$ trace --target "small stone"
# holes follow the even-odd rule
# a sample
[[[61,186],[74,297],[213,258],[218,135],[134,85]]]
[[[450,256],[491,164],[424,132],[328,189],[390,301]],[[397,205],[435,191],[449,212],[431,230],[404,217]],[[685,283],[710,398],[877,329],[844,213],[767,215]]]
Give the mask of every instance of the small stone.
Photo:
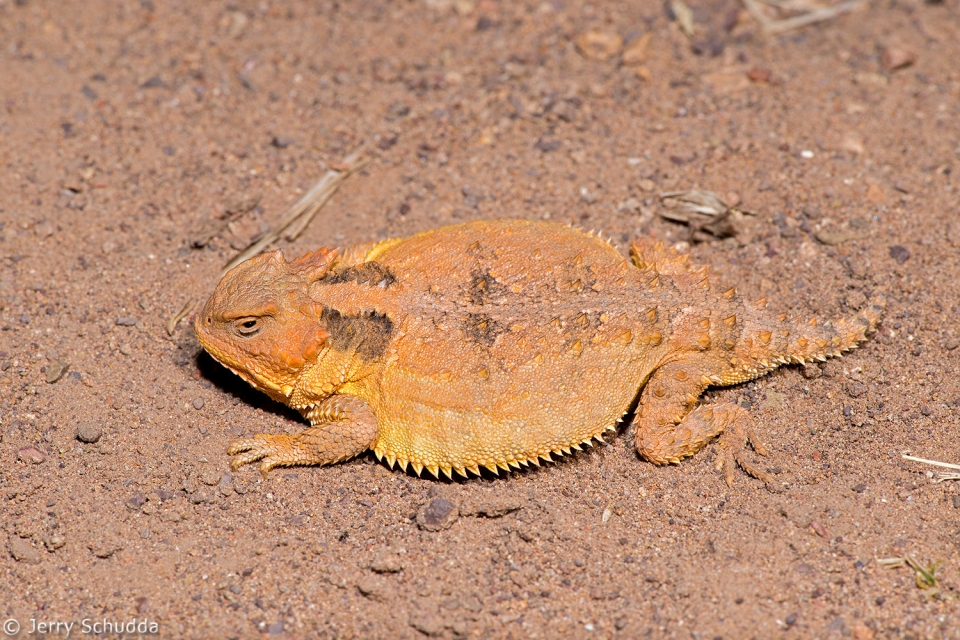
[[[123,548],[122,543],[117,539],[110,537],[102,537],[98,539],[88,542],[87,547],[96,557],[103,559],[108,559]]]
[[[878,204],[883,203],[886,199],[886,195],[881,187],[876,184],[870,184],[867,191],[866,198],[870,201]]]
[[[828,627],[828,631],[834,633],[838,633],[842,635],[847,635],[847,629],[844,621],[842,617],[837,617],[829,623]]]
[[[609,59],[619,54],[623,47],[623,38],[616,33],[596,31],[590,31],[580,34],[576,39],[576,45],[581,54],[588,58],[601,61]]]
[[[377,573],[397,573],[403,570],[403,565],[399,555],[392,552],[383,552],[374,559],[370,566],[371,570]]]
[[[272,145],[277,148],[284,149],[290,146],[295,142],[293,138],[284,136],[274,136],[272,140]]]
[[[146,497],[141,493],[137,493],[127,499],[125,503],[129,509],[138,510],[146,503]]]
[[[273,635],[278,635],[284,633],[284,623],[282,620],[270,624],[267,628],[268,634]]]
[[[862,396],[867,391],[867,387],[861,383],[857,382],[851,382],[846,385],[846,391],[849,396],[855,398]]]
[[[880,596],[875,599],[875,603],[879,606],[882,606],[885,602],[885,597],[881,596]]]
[[[67,370],[69,365],[59,361],[55,361],[46,366],[45,379],[48,384],[53,384],[60,380]]]
[[[920,413],[924,416],[928,417],[934,414],[934,408],[929,405],[922,405],[920,409]]]
[[[621,57],[621,61],[624,66],[631,66],[638,65],[646,60],[648,46],[654,32],[648,32],[630,41],[626,46]]]
[[[960,347],[960,339],[956,338],[950,338],[945,342],[944,346],[946,350],[954,350]]]
[[[33,464],[42,464],[45,460],[45,454],[36,448],[31,446],[30,446],[19,449],[18,454],[18,459],[23,462]]]
[[[385,588],[382,578],[367,575],[361,578],[357,584],[357,589],[361,595],[376,600],[382,599],[385,594]]]
[[[645,192],[649,192],[653,191],[656,187],[655,181],[648,179],[643,179],[638,182],[639,189]]]
[[[134,317],[130,316],[124,316],[116,319],[116,325],[121,326],[134,326],[138,323],[138,319]]]
[[[894,245],[889,248],[889,255],[899,264],[903,264],[911,257],[910,251],[906,248],[900,245]]]
[[[209,486],[214,486],[220,484],[221,478],[221,472],[214,468],[207,468],[202,473],[199,478],[202,483]]]
[[[952,502],[953,508],[958,509],[960,509],[960,494],[956,494],[952,496]]]
[[[411,617],[410,625],[422,634],[429,636],[438,636],[442,634],[444,630],[443,622],[438,615],[427,612],[420,612]]]
[[[769,68],[753,67],[747,72],[747,76],[752,82],[759,83],[769,83],[771,76],[771,72]]]
[[[851,488],[854,492],[862,494],[863,493],[867,490],[867,485],[860,483]]]
[[[858,621],[852,629],[852,635],[855,640],[873,640],[875,636],[875,631],[869,627],[862,621]]]
[[[822,370],[817,363],[809,363],[801,366],[801,375],[806,379],[819,379],[823,374]]]
[[[193,399],[191,403],[195,410],[200,410],[204,407],[205,403],[203,397],[198,397]]]
[[[138,534],[141,539],[149,539],[151,532],[149,528],[148,527],[144,527],[139,530]]]
[[[422,529],[428,531],[438,531],[449,528],[455,523],[459,516],[458,507],[452,502],[443,498],[435,498],[421,508],[417,515],[418,526]]]
[[[912,50],[896,44],[892,44],[886,46],[882,52],[881,57],[881,63],[885,70],[889,72],[907,67],[915,63],[918,55]]]
[[[128,343],[124,343],[119,346],[119,352],[123,355],[128,356],[132,354],[132,347]]]
[[[102,436],[102,432],[99,426],[93,423],[83,423],[77,428],[76,439],[83,443],[92,444],[98,442]]]
[[[66,541],[63,535],[57,533],[53,533],[43,537],[43,542],[49,552],[53,552],[61,548],[65,545]]]
[[[41,558],[40,553],[33,547],[29,541],[14,535],[10,535],[8,539],[8,550],[10,554],[16,561],[32,565],[40,564]]]

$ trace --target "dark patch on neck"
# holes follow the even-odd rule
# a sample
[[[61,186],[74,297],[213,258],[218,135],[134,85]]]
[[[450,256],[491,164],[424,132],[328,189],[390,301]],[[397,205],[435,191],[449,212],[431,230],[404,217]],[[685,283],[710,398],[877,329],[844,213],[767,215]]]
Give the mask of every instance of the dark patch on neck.
[[[476,268],[472,273],[467,293],[471,303],[480,306],[490,301],[494,298],[502,296],[505,291],[505,287],[498,282],[486,269],[480,268]]]
[[[349,267],[339,271],[332,272],[319,282],[324,283],[335,284],[347,282],[355,282],[359,284],[383,288],[388,288],[396,282],[397,278],[388,267],[374,261],[370,261]]]
[[[381,313],[371,311],[356,315],[344,315],[335,309],[324,306],[320,322],[329,333],[331,346],[338,351],[347,351],[354,350],[360,357],[370,360],[381,357],[388,346],[394,327],[389,317]]]
[[[469,341],[477,343],[486,347],[491,347],[494,343],[498,335],[506,332],[504,326],[489,316],[482,314],[467,314],[462,326],[466,336]]]

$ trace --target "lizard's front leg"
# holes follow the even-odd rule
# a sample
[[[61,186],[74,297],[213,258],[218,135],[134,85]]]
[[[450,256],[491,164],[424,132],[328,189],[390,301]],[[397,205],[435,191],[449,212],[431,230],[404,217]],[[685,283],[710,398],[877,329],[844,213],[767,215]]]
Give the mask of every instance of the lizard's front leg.
[[[678,463],[684,458],[695,454],[714,438],[720,435],[717,469],[723,469],[727,484],[732,485],[735,465],[764,482],[770,482],[772,477],[754,466],[743,455],[743,450],[749,441],[757,453],[765,456],[766,450],[753,432],[750,415],[742,408],[732,403],[721,403],[693,408],[706,386],[698,374],[696,364],[689,361],[680,360],[666,364],[655,371],[644,388],[634,419],[636,428],[635,445],[639,454],[654,464]]]
[[[230,464],[234,470],[245,464],[260,460],[260,472],[265,478],[270,469],[280,466],[331,464],[359,455],[374,445],[378,430],[378,420],[366,402],[356,397],[343,395],[329,397],[305,414],[313,426],[296,435],[258,434],[251,438],[235,442],[227,449],[228,455],[237,455]]]

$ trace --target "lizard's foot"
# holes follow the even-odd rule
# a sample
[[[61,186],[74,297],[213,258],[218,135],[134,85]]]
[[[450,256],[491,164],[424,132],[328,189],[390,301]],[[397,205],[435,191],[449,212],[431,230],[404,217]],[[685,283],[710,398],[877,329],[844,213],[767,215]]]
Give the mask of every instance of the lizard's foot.
[[[278,466],[309,465],[321,463],[324,461],[311,453],[309,447],[299,436],[262,434],[258,434],[251,438],[234,442],[227,448],[227,453],[232,456],[238,456],[231,461],[231,469],[235,471],[242,465],[260,461],[260,472],[265,478],[271,469]]]
[[[767,449],[754,431],[751,417],[745,409],[733,403],[720,403],[713,405],[701,406],[689,414],[684,421],[712,423],[712,429],[722,432],[718,440],[718,451],[715,468],[724,472],[725,483],[732,488],[734,480],[734,469],[737,465],[748,474],[766,483],[772,482],[773,477],[752,464],[743,454],[747,444],[751,445],[755,452],[761,455],[767,455]]]
[[[752,418],[746,410],[733,403],[719,403],[711,405],[702,405],[691,411],[676,424],[665,421],[644,423],[645,406],[641,405],[641,414],[636,437],[637,450],[644,458],[658,465],[678,463],[683,459],[693,455],[715,438],[719,437],[716,470],[723,470],[726,483],[732,487],[735,476],[735,469],[738,465],[748,474],[766,483],[773,480],[772,476],[761,470],[747,459],[743,452],[749,443],[759,455],[767,455],[767,449],[756,435],[752,427]]]
[[[238,456],[230,463],[233,471],[245,464],[260,461],[260,471],[264,478],[273,467],[282,466],[331,464],[353,457],[372,447],[376,440],[378,428],[377,419],[363,400],[350,396],[332,396],[308,412],[307,417],[316,424],[297,435],[258,434],[251,438],[235,442],[228,447],[227,454]]]

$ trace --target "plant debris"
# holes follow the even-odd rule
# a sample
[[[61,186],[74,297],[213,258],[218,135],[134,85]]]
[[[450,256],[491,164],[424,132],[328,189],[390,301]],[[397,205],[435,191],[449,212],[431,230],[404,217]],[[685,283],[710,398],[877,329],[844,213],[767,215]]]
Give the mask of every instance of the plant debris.
[[[660,193],[660,198],[663,209],[660,213],[661,218],[688,225],[689,229],[688,233],[690,242],[699,242],[707,240],[711,236],[717,238],[724,238],[736,235],[736,229],[733,224],[733,214],[753,214],[750,212],[733,208],[720,196],[710,191],[695,189]]]
[[[743,4],[752,17],[760,23],[764,31],[769,34],[778,34],[834,18],[838,16],[852,11],[865,4],[867,0],[849,0],[832,6],[824,7],[814,3],[802,0],[742,0]],[[787,17],[776,19],[769,17],[761,3],[778,14],[786,14]]]
[[[331,166],[331,170],[299,200],[292,206],[279,224],[270,231],[256,240],[230,260],[223,269],[224,274],[238,264],[249,258],[262,252],[281,237],[288,241],[295,240],[336,191],[341,183],[348,177],[365,166],[370,160],[361,158],[369,144],[364,143],[344,158],[342,162]]]
[[[906,556],[897,558],[889,558],[877,559],[878,564],[891,568],[909,567],[916,572],[916,586],[923,591],[928,598],[935,598],[939,597],[941,592],[939,584],[935,574],[938,569],[943,566],[943,561],[936,561],[925,566],[922,565],[911,556],[907,555]]]
[[[956,471],[946,472],[942,471],[937,473],[936,477],[929,474],[935,483],[942,482],[948,480],[960,480],[960,464],[955,464],[915,457],[904,453],[901,457],[904,459],[940,467],[951,469]]]
[[[177,326],[192,310],[196,302],[196,298],[190,298],[180,309],[180,310],[168,318],[165,327],[168,336],[172,336],[176,330]]]

